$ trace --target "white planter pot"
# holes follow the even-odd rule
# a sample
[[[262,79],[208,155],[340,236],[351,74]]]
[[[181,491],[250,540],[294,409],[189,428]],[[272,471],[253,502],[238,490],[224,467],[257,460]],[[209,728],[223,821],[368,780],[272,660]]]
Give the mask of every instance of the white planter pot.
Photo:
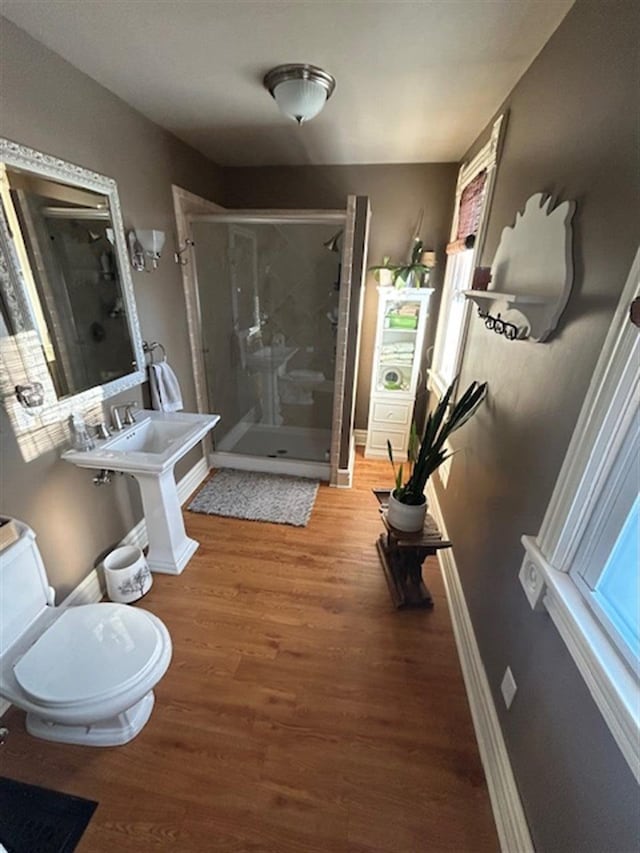
[[[103,565],[108,598],[113,602],[122,603],[130,603],[139,599],[148,592],[151,587],[153,580],[145,557],[139,548],[132,546],[122,546],[111,552],[105,559]]]
[[[417,505],[410,505],[402,503],[394,498],[393,494],[390,494],[387,515],[387,519],[390,525],[398,530],[405,532],[417,532],[423,530],[427,507],[426,497],[423,504]]]

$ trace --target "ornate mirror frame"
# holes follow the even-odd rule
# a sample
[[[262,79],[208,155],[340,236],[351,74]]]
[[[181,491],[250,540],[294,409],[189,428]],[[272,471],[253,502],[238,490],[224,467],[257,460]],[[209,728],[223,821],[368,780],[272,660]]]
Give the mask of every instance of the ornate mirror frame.
[[[81,410],[95,404],[97,397],[106,399],[145,382],[145,361],[142,336],[139,323],[116,181],[93,171],[0,137],[0,161],[8,166],[24,170],[40,176],[101,194],[108,198],[114,234],[121,288],[133,352],[132,373],[66,397],[59,398],[54,412],[47,412],[47,422],[62,419],[72,410]],[[0,290],[13,323],[18,330],[32,328],[30,303],[22,269],[4,213],[0,206]]]

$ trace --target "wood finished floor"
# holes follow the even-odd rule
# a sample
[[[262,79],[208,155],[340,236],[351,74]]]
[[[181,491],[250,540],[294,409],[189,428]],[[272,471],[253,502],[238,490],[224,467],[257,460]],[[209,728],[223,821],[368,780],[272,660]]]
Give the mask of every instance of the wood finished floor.
[[[371,487],[388,483],[388,465],[359,458],[353,490],[321,488],[307,529],[184,513],[188,530],[202,545],[181,577],[158,576],[143,604],[166,622],[175,644],[172,665],[156,691],[157,703],[149,723],[137,739],[122,748],[98,749],[50,744],[25,735],[22,712],[12,708],[5,718],[10,738],[0,749],[1,774],[99,801],[99,806],[78,848],[79,853],[144,851],[318,853],[496,852],[498,844],[459,666],[442,583],[435,559],[426,562],[425,578],[436,600],[433,612],[394,612],[374,545],[381,528]]]

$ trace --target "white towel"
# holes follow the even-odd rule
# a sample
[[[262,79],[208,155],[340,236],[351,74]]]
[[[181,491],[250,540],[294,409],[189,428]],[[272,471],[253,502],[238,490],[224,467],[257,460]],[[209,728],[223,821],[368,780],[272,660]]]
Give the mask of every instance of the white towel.
[[[149,377],[152,405],[155,410],[166,412],[175,412],[183,409],[181,390],[175,373],[166,361],[149,365]]]

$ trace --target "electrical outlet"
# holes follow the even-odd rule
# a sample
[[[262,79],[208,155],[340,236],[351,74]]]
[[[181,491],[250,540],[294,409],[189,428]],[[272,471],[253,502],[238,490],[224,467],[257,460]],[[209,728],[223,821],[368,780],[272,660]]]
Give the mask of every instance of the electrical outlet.
[[[501,690],[506,708],[509,709],[512,703],[517,690],[517,686],[512,673],[509,667],[507,667],[501,683]]]

